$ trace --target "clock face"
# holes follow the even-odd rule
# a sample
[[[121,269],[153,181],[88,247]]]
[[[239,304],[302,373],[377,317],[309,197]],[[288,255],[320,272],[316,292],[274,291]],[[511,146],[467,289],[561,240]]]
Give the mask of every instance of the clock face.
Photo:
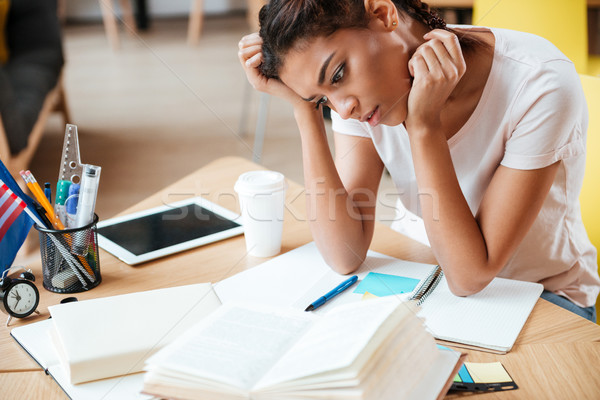
[[[34,311],[38,304],[39,299],[37,290],[34,285],[24,282],[20,282],[9,288],[7,293],[5,295],[5,302],[9,312],[14,315],[20,317],[29,315]]]

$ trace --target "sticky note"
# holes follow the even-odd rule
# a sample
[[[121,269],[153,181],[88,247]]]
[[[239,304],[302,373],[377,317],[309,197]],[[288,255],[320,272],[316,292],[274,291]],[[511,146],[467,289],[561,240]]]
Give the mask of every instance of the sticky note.
[[[456,375],[460,378],[460,382],[471,383],[473,383],[473,380],[469,372],[464,364],[463,364],[459,370],[458,374]]]
[[[361,300],[366,300],[376,298],[379,296],[376,296],[369,292],[364,292],[363,296],[362,296]]]
[[[511,378],[503,366],[500,362],[486,363],[479,363],[465,362],[465,365],[469,372],[475,383],[493,383],[512,382]]]
[[[393,275],[370,272],[360,283],[354,291],[354,293],[362,294],[368,292],[377,297],[387,296],[412,292],[420,281],[417,279]]]

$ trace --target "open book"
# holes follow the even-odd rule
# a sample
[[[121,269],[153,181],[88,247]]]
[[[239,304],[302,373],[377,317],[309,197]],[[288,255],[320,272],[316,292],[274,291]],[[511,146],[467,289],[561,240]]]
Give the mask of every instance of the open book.
[[[366,260],[356,273],[361,281],[358,287],[365,281],[369,273],[377,273],[378,279],[383,279],[387,276],[411,279],[417,283],[413,290],[402,293],[392,291],[386,294],[396,294],[404,300],[414,299],[422,305],[418,315],[424,319],[427,328],[435,338],[452,343],[447,344],[503,354],[510,351],[543,290],[542,284],[499,278],[495,278],[482,292],[466,297],[458,297],[451,293],[439,266],[401,260],[378,253],[369,250]],[[233,301],[250,301],[266,304],[278,304],[303,309],[347,278],[334,272],[326,265],[314,243],[310,243],[215,284],[215,291],[224,304]],[[316,311],[323,312],[345,303],[361,301],[365,293],[356,293],[357,287],[342,293]],[[385,287],[389,282],[384,280],[381,285]]]
[[[225,305],[209,316],[180,338],[149,359],[144,384],[144,392],[162,398],[193,399],[199,398],[224,399],[283,399],[314,398],[343,399],[433,399],[444,395],[460,364],[460,354],[453,351],[440,350],[415,314],[415,307],[391,297],[342,306],[320,315],[290,309],[236,304]]]

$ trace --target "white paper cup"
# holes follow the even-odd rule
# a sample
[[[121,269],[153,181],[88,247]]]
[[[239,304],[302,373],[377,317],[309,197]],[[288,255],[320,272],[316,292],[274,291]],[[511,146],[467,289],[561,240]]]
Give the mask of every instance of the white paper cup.
[[[282,173],[260,170],[243,173],[238,179],[234,187],[239,197],[242,219],[247,250],[250,255],[258,257],[270,257],[279,253],[281,248],[282,233],[286,184]]]

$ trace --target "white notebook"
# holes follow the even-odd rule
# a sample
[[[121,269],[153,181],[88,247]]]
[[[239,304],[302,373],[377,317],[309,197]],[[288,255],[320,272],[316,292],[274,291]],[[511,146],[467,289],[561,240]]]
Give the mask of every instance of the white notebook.
[[[502,354],[511,350],[520,332],[543,290],[543,285],[535,283],[500,278],[496,278],[484,289],[479,293],[466,297],[453,296],[448,287],[447,281],[442,273],[440,281],[423,300],[420,314],[425,318],[428,329],[438,339],[450,342],[460,347],[484,349]]]
[[[11,335],[40,366],[47,373],[54,379],[61,388],[71,399],[84,400],[120,400],[124,399],[137,400],[149,400],[154,397],[140,393],[143,386],[143,374],[139,373],[79,384],[72,384],[66,371],[61,364],[52,343],[50,335],[54,327],[51,319],[41,321],[18,327],[12,329]]]
[[[428,329],[437,339],[450,342],[454,345],[498,353],[507,353],[512,347],[543,290],[543,285],[535,283],[496,278],[481,292],[467,297],[457,297],[450,292],[443,274],[438,283],[422,302],[419,316],[423,318]],[[312,302],[349,277],[334,272],[327,266],[314,243],[310,243],[215,284],[215,290],[221,302],[244,301],[291,306],[303,310]],[[423,284],[436,270],[438,266],[401,260],[378,253],[369,250],[366,260],[356,273],[361,281],[370,272],[394,275],[417,279]],[[355,285],[316,310],[322,312],[341,304],[361,300],[364,294],[354,293]],[[408,300],[415,292],[402,295]]]
[[[122,392],[138,395],[142,382],[141,372],[147,358],[169,343],[221,305],[210,283],[203,283],[127,294],[58,305],[48,307],[53,318],[12,329],[11,335],[57,382],[73,398],[97,399],[104,398],[137,398],[132,395],[123,397]],[[96,397],[99,393],[109,397]]]

